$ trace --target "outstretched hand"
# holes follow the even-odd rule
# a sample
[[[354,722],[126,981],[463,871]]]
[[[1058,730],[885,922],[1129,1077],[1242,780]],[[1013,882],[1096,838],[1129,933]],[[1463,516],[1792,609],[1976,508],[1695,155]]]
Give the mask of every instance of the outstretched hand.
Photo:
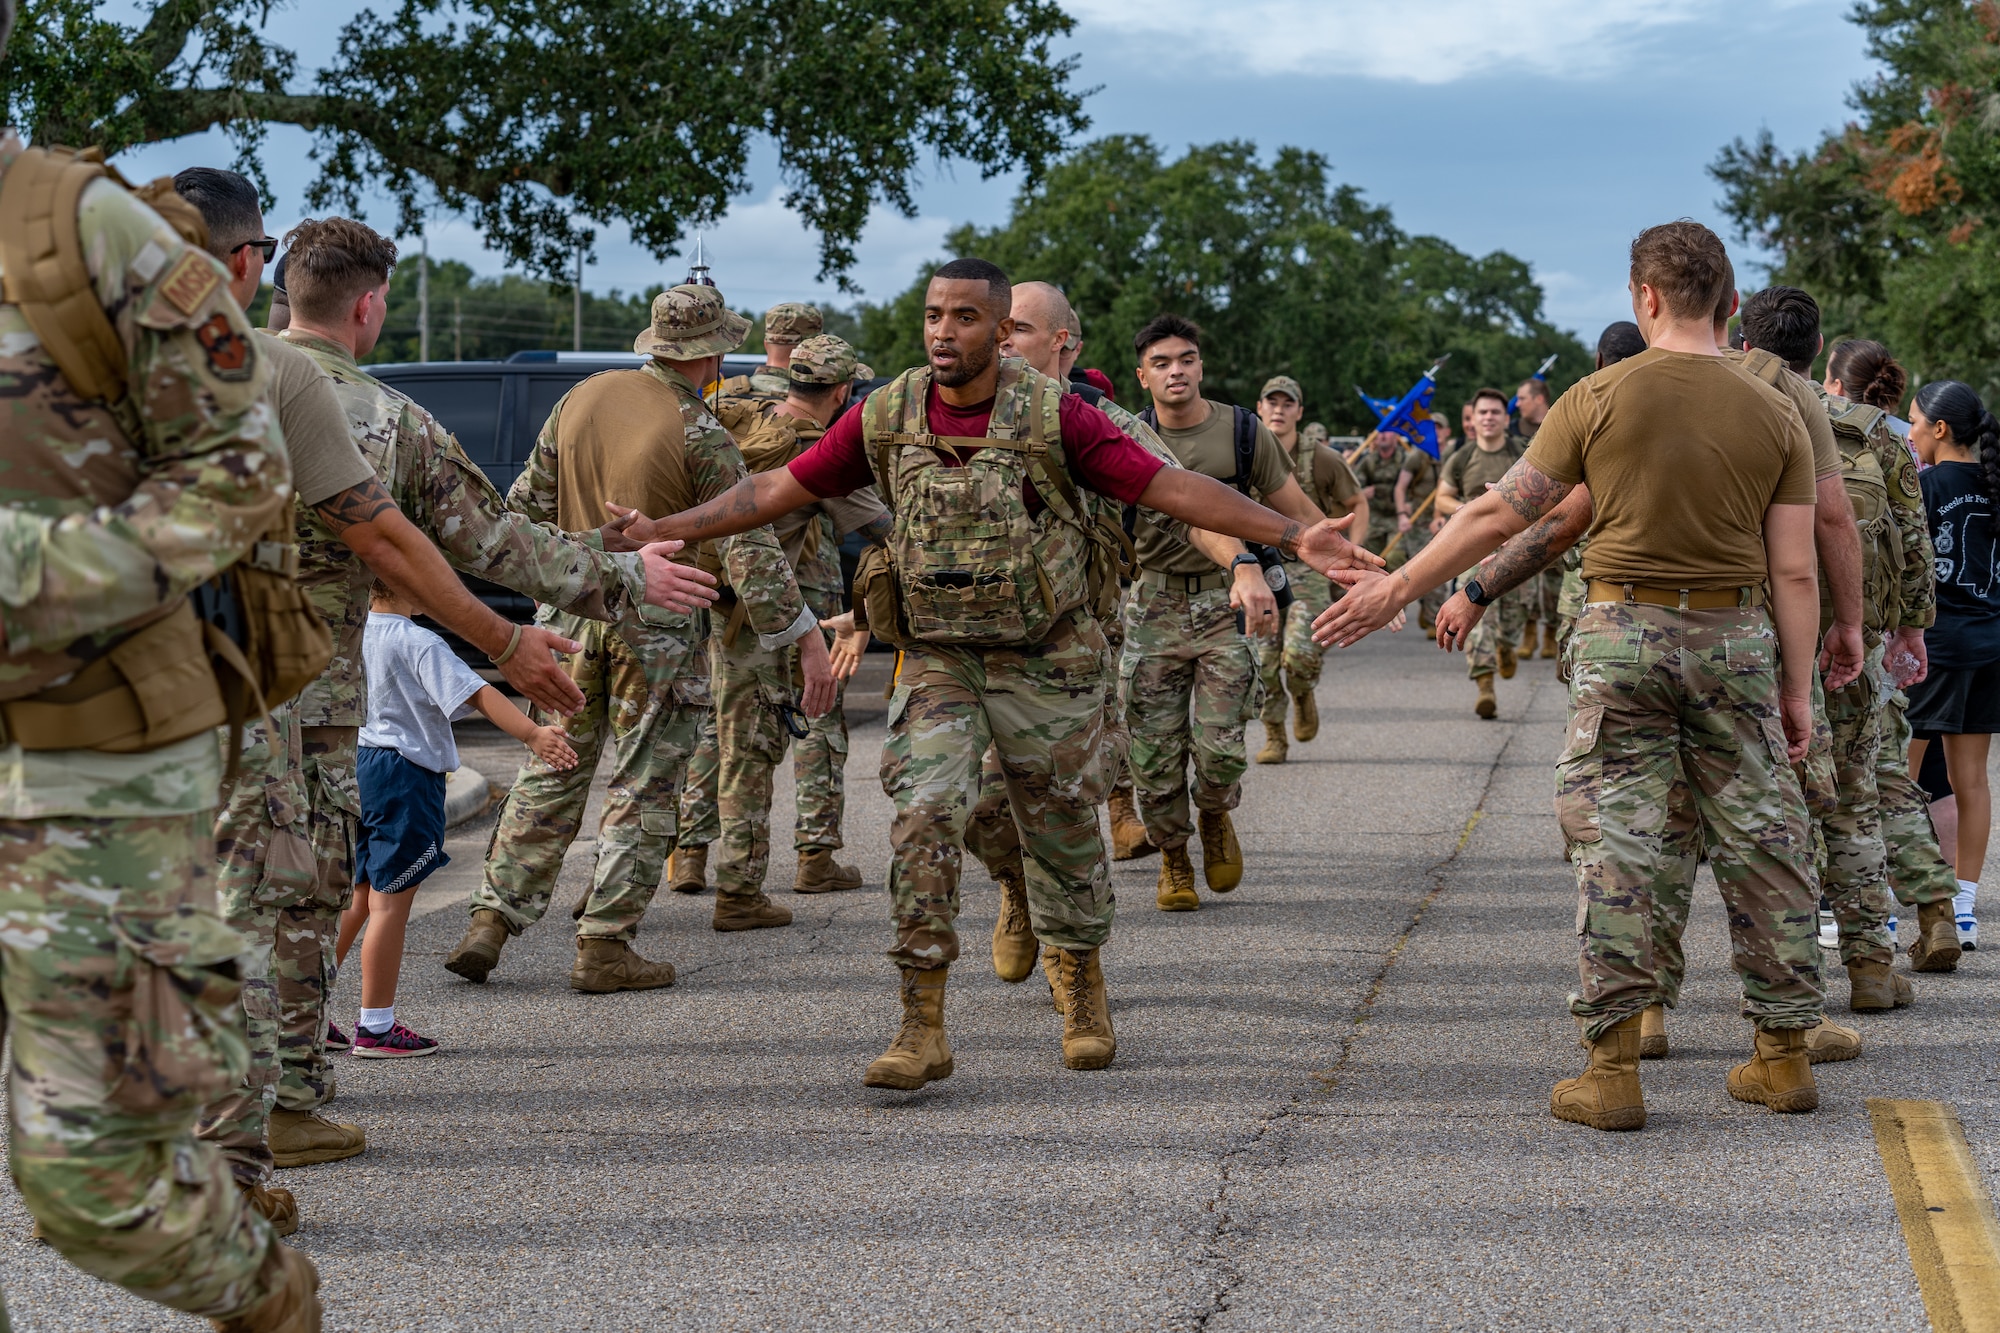
[[[1483,618],[1487,608],[1473,604],[1464,592],[1460,591],[1454,594],[1441,608],[1435,619],[1436,641],[1443,651],[1462,651],[1466,648],[1471,632]]]
[[[505,664],[496,667],[514,690],[535,705],[552,713],[568,716],[581,709],[585,701],[582,692],[558,661],[557,654],[571,654],[581,651],[582,645],[541,626],[527,625],[521,627],[521,637],[514,651]]]
[[[640,551],[645,577],[647,602],[671,611],[684,613],[708,607],[716,600],[717,578],[706,572],[670,559],[684,547],[681,541],[663,541],[646,544]]]
[[[1381,557],[1350,541],[1344,534],[1355,520],[1355,515],[1350,514],[1338,519],[1324,520],[1308,529],[1301,535],[1298,545],[1298,557],[1319,573],[1333,577],[1336,571],[1380,570],[1386,564]]]
[[[1347,587],[1347,593],[1314,621],[1313,640],[1322,647],[1351,645],[1398,620],[1403,607],[1409,599],[1409,581],[1401,572],[1390,574],[1363,572],[1330,575]]]
[[[604,541],[604,550],[621,552],[637,550],[650,543],[660,540],[659,524],[636,510],[606,501],[605,507],[614,517],[599,529]]]

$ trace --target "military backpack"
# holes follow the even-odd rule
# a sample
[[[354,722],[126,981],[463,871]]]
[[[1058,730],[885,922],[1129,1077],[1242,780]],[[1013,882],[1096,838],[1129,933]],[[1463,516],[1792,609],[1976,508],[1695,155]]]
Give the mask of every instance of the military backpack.
[[[1892,481],[1877,450],[1875,435],[1887,417],[1880,408],[1830,398],[1826,404],[1842,464],[1841,478],[1856,519],[1863,561],[1863,621],[1865,629],[1881,634],[1894,627],[1900,617],[1900,577],[1904,562],[1900,526],[1889,498]],[[1832,623],[1831,598],[1821,571],[1822,631]]]

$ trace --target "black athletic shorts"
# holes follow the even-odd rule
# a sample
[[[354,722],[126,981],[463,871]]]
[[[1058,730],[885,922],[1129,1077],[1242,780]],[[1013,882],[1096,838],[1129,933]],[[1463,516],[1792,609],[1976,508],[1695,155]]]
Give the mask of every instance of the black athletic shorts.
[[[2000,662],[1974,668],[1933,669],[1925,680],[1907,688],[1909,725],[1920,738],[1951,734],[2000,734]]]

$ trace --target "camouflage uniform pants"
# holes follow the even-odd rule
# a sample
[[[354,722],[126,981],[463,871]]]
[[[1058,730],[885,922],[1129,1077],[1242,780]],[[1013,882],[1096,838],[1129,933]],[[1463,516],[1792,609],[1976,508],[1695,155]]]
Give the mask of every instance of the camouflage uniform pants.
[[[1244,636],[1238,632],[1226,588],[1190,594],[1161,589],[1141,580],[1126,607],[1126,641],[1119,668],[1119,688],[1131,734],[1130,761],[1142,816],[1152,843],[1161,849],[1181,848],[1193,835],[1188,769],[1192,761],[1192,805],[1205,812],[1226,812],[1240,802],[1240,780],[1247,766],[1244,726],[1257,707],[1257,666]]]
[[[1578,875],[1579,988],[1570,1003],[1591,1038],[1668,996],[1656,947],[1662,888],[1676,894],[1685,871],[1670,862],[1675,782],[1683,778],[1712,849],[1712,866],[1728,913],[1735,963],[1744,987],[1743,1013],[1764,1029],[1803,1028],[1818,1023],[1823,1001],[1815,926],[1817,893],[1810,877],[1811,832],[1798,783],[1787,761],[1779,712],[1775,637],[1763,609],[1688,610],[1593,602],[1580,617],[1571,650],[1571,723],[1557,767],[1556,809]]]
[[[272,969],[278,1002],[280,1075],[275,1104],[291,1111],[312,1111],[326,1104],[335,1094],[336,1081],[325,1040],[336,971],[335,958],[340,917],[352,900],[359,805],[356,765],[358,727],[302,727],[301,732],[302,770],[310,810],[307,826],[316,867],[316,884],[308,899],[282,908],[275,923]]]
[[[1930,814],[1928,796],[1915,781],[1908,762],[1912,731],[1906,719],[1907,697],[1876,664],[1881,712],[1882,741],[1878,754],[1879,814],[1885,845],[1887,879],[1898,901],[1906,907],[1951,900],[1958,891],[1954,867],[1944,858]]]
[[[688,763],[679,801],[677,846],[706,847],[721,837],[719,802],[720,796],[720,759],[717,710],[712,704],[699,710],[697,743]]]
[[[1551,566],[1543,570],[1520,590],[1524,597],[1524,621],[1537,622],[1553,627],[1559,623],[1563,583],[1563,573],[1559,566]]]
[[[1300,562],[1286,565],[1295,599],[1285,611],[1278,635],[1274,638],[1252,637],[1249,642],[1257,665],[1262,692],[1261,720],[1268,728],[1284,725],[1288,697],[1312,693],[1321,675],[1324,652],[1311,638],[1312,623],[1333,601],[1330,581]]]
[[[0,1027],[13,1043],[8,1085],[10,1174],[49,1243],[80,1269],[158,1303],[205,1317],[232,1317],[264,1299],[270,1288],[264,1265],[277,1242],[266,1223],[248,1207],[219,1151],[192,1134],[201,1107],[242,1080],[247,1062],[240,1015],[238,958],[244,942],[216,916],[209,814],[158,818],[0,820]]]
[[[1037,938],[1047,945],[1074,949],[1099,947],[1109,936],[1115,906],[1096,806],[1105,797],[1100,763],[1107,649],[1095,621],[1079,611],[1061,620],[1045,643],[1027,647],[974,648],[927,645],[906,652],[890,706],[881,769],[882,786],[895,805],[889,885],[896,939],[889,956],[901,966],[931,968],[948,964],[958,957],[957,917],[962,854],[986,749],[995,747],[1023,854],[1030,916]]]
[[[708,694],[705,674],[697,671],[700,639],[632,622],[611,625],[545,610],[540,619],[584,647],[567,660],[567,670],[585,698],[582,709],[567,719],[535,710],[537,723],[564,725],[579,763],[568,771],[557,771],[530,755],[502,806],[487,853],[481,886],[471,895],[470,910],[496,910],[516,935],[545,915],[566,852],[580,828],[598,762],[609,744],[614,762],[600,820],[591,887],[577,937],[631,940],[658,889],[667,856],[675,845],[680,781],[699,738],[700,714]]]
[[[1501,595],[1486,608],[1486,612],[1468,637],[1467,645],[1468,675],[1472,679],[1495,674],[1498,669],[1498,651],[1501,643],[1518,644],[1528,619],[1523,589],[1517,588]],[[1468,579],[1467,575],[1459,580],[1461,588]]]
[[[1837,808],[1817,818],[1821,854],[1820,885],[1839,926],[1841,962],[1848,965],[1863,961],[1893,964],[1895,950],[1887,926],[1891,905],[1887,881],[1877,775],[1880,766],[1881,712],[1876,692],[1884,648],[1871,641],[1862,675],[1842,689],[1825,694],[1825,709],[1831,733],[1832,778],[1837,796]]]

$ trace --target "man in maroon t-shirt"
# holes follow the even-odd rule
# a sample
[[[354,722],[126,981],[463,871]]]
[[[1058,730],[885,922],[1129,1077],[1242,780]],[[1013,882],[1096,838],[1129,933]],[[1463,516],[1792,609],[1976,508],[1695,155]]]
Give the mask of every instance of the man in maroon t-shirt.
[[[863,1078],[868,1086],[914,1089],[953,1072],[953,1054],[941,1022],[946,972],[959,953],[954,925],[963,842],[986,746],[998,749],[1021,836],[1034,934],[1052,954],[1065,1008],[1064,1061],[1072,1069],[1104,1068],[1116,1050],[1097,951],[1110,932],[1114,904],[1095,807],[1102,795],[1101,737],[1107,652],[1102,632],[1086,606],[1059,606],[1050,584],[1074,588],[1077,571],[1036,564],[1054,618],[1038,642],[967,643],[963,634],[911,631],[890,711],[882,784],[896,805],[889,879],[905,1015],[899,1035]],[[1011,333],[1011,287],[1001,270],[981,260],[957,260],[938,270],[927,290],[924,328],[930,363],[877,392],[905,405],[886,431],[988,438],[991,417],[1024,422],[1048,386],[1046,377],[1011,360],[1004,375],[998,344]],[[1045,466],[1066,469],[1072,486],[1121,505],[1135,503],[1233,537],[1273,545],[1324,572],[1381,565],[1343,537],[1344,521],[1304,527],[1211,478],[1162,464],[1080,398],[1066,394],[1057,406],[1062,462],[1050,455]],[[820,441],[784,469],[755,474],[718,500],[655,522],[635,517],[628,534],[638,540],[707,540],[760,526],[798,507],[877,482],[863,419],[881,420],[880,403],[847,412]],[[1071,501],[1058,496],[1054,513],[1030,481],[1018,492],[986,496],[978,520],[1009,525],[1010,541],[990,541],[991,561],[1020,560],[1020,544],[1051,551],[1080,549],[1058,528],[1075,520]],[[937,473],[911,465],[908,442],[884,446],[898,462],[880,488],[898,523],[890,545],[906,605],[916,583],[905,563],[929,556],[911,531],[936,514],[913,513],[908,496]],[[981,567],[931,572],[976,596],[1001,578]],[[1019,454],[1019,448],[935,453],[938,468]]]

